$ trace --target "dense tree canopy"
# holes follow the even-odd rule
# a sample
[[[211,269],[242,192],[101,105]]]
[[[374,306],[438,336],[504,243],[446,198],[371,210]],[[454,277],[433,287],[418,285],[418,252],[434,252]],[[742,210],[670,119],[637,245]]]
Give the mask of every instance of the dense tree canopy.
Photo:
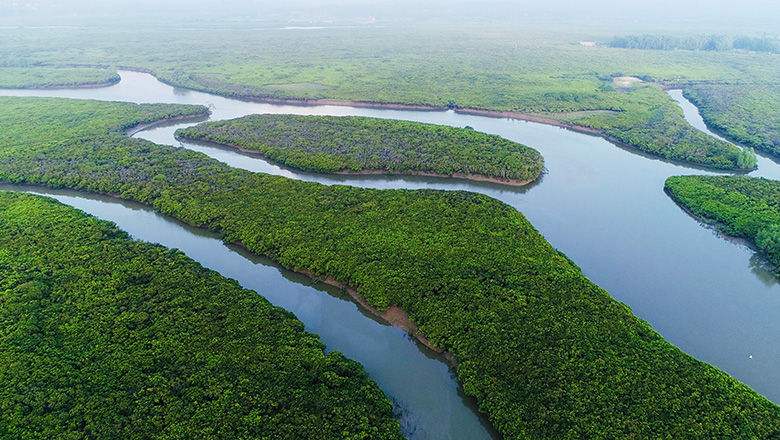
[[[393,418],[392,405],[359,365],[336,352],[323,353],[324,345],[290,313],[271,305],[264,298],[203,267],[179,252],[132,240],[112,225],[43,197],[0,192],[0,439],[246,439],[401,438],[398,421]]]
[[[33,68],[27,67],[1,67],[0,72],[0,88],[49,88],[70,87],[103,86],[119,82],[120,78],[115,69],[77,68],[55,68],[37,67]]]
[[[744,50],[761,52],[780,53],[780,39],[771,37],[757,37],[741,36],[733,37],[725,35],[704,35],[681,37],[662,35],[645,34],[643,35],[628,35],[613,38],[610,43],[611,47],[620,48],[662,50],[694,50],[715,51]]]
[[[463,128],[456,128],[404,121],[357,117],[310,116],[284,115],[251,115],[234,120],[202,123],[198,126],[177,130],[176,137],[184,139],[207,141],[258,151],[270,158],[296,168],[321,172],[349,171],[354,172],[379,170],[402,174],[421,172],[463,177],[479,176],[520,181],[534,180],[542,174],[543,162],[541,155],[535,150],[499,137]]]

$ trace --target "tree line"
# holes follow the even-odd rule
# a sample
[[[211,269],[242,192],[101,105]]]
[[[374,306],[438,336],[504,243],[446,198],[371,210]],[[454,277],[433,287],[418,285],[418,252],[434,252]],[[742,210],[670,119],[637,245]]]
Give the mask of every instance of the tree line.
[[[704,35],[680,37],[666,35],[644,34],[638,35],[615,36],[608,45],[615,48],[665,50],[719,51],[742,50],[758,52],[780,53],[780,38],[764,36],[760,37],[740,36],[733,37],[725,35]]]

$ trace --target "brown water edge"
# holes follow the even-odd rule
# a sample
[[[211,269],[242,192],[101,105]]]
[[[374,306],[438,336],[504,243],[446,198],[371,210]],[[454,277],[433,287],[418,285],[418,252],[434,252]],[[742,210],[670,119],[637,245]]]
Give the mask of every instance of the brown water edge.
[[[304,275],[314,280],[342,289],[347,293],[361,306],[373,315],[382,319],[392,326],[402,329],[421,343],[436,353],[442,354],[452,367],[457,370],[458,362],[451,353],[438,347],[429,341],[418,329],[415,323],[411,321],[408,313],[400,307],[391,305],[385,310],[380,310],[376,307],[370,304],[355,288],[333,278],[329,276],[321,277],[307,270],[293,267],[288,269]],[[252,252],[242,242],[236,242],[237,245]]]
[[[391,305],[385,310],[380,310],[371,304],[358,292],[356,288],[329,276],[321,277],[303,268],[293,268],[288,269],[307,276],[315,281],[320,281],[332,286],[342,289],[352,297],[357,304],[373,315],[380,318],[389,324],[405,331],[425,346],[437,353],[442,354],[451,366],[457,371],[458,362],[451,353],[438,347],[429,341],[424,335],[420,333],[415,323],[411,321],[408,313],[400,307]],[[139,124],[126,130],[125,133],[136,133],[153,124],[157,124],[194,117],[200,117],[204,115],[190,115],[164,119],[148,123]],[[195,227],[211,229],[209,224],[196,224],[175,216],[180,221]],[[118,194],[98,193],[123,200],[130,200],[150,206],[142,201],[125,198]],[[261,255],[250,249],[241,241],[235,241],[234,244],[255,255]],[[257,151],[245,150],[250,152],[257,153]]]

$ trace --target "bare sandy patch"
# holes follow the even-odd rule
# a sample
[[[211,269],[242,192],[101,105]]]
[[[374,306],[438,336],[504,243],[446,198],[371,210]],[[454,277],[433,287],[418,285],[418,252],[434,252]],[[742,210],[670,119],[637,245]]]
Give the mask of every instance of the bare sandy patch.
[[[620,88],[624,88],[631,87],[635,85],[643,82],[642,80],[636,77],[626,76],[621,76],[613,78],[613,82],[615,87]]]

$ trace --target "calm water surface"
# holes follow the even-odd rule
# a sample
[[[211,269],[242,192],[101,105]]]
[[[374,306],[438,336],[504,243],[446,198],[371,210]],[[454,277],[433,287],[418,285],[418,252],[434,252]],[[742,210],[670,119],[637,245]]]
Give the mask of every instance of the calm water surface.
[[[199,151],[235,167],[328,184],[344,184],[375,188],[414,188],[461,189],[484,193],[508,203],[525,214],[532,224],[557,248],[572,258],[589,278],[632,308],[633,312],[685,352],[722,369],[780,404],[780,291],[777,280],[765,268],[765,261],[744,245],[723,239],[685,214],[662,191],[667,176],[706,172],[626,151],[602,139],[549,126],[514,120],[462,115],[451,111],[431,112],[381,110],[334,106],[288,106],[244,102],[166,86],[148,75],[121,71],[122,81],[115,86],[99,89],[36,91],[0,90],[0,94],[51,96],[139,102],[162,102],[212,105],[212,121],[257,113],[279,113],[371,116],[473,128],[531,146],[543,154],[547,171],[541,181],[528,187],[518,188],[493,184],[426,178],[327,176],[301,172],[271,164],[258,157],[212,146],[181,143],[172,138],[175,129],[189,124],[161,126],[138,133],[137,137]],[[458,389],[444,364],[429,359],[414,343],[401,334],[397,345],[374,338],[375,332],[358,326],[361,320],[383,328],[369,317],[343,318],[337,312],[334,319],[310,318],[326,312],[324,303],[337,300],[308,286],[308,281],[275,268],[257,265],[241,256],[252,269],[228,270],[239,263],[210,266],[231,277],[257,277],[258,286],[244,284],[298,315],[308,329],[321,335],[327,346],[362,362],[379,385],[406,410],[418,438],[476,438],[489,436],[458,395]],[[759,169],[749,175],[780,179],[780,165],[759,156]],[[281,298],[290,291],[306,289],[314,294],[291,305],[274,299],[271,286],[277,286]],[[410,357],[421,361],[404,366],[374,360],[381,354],[391,360]],[[687,118],[698,116],[695,109],[680,96]],[[206,253],[193,238],[193,248],[184,251],[191,256]],[[403,378],[394,385],[382,382],[382,378],[395,373]],[[130,231],[139,238],[160,242],[165,239]],[[293,281],[275,285],[267,273]],[[428,383],[430,375],[446,378],[442,382]],[[446,397],[428,394],[447,387]],[[364,341],[355,349],[348,348],[355,339]],[[184,244],[164,242],[168,246],[184,249]],[[355,312],[355,305],[345,301],[346,307]],[[163,227],[151,224],[148,233]],[[132,225],[119,224],[128,231]],[[399,332],[386,327],[383,332]],[[405,383],[423,377],[418,383]]]

